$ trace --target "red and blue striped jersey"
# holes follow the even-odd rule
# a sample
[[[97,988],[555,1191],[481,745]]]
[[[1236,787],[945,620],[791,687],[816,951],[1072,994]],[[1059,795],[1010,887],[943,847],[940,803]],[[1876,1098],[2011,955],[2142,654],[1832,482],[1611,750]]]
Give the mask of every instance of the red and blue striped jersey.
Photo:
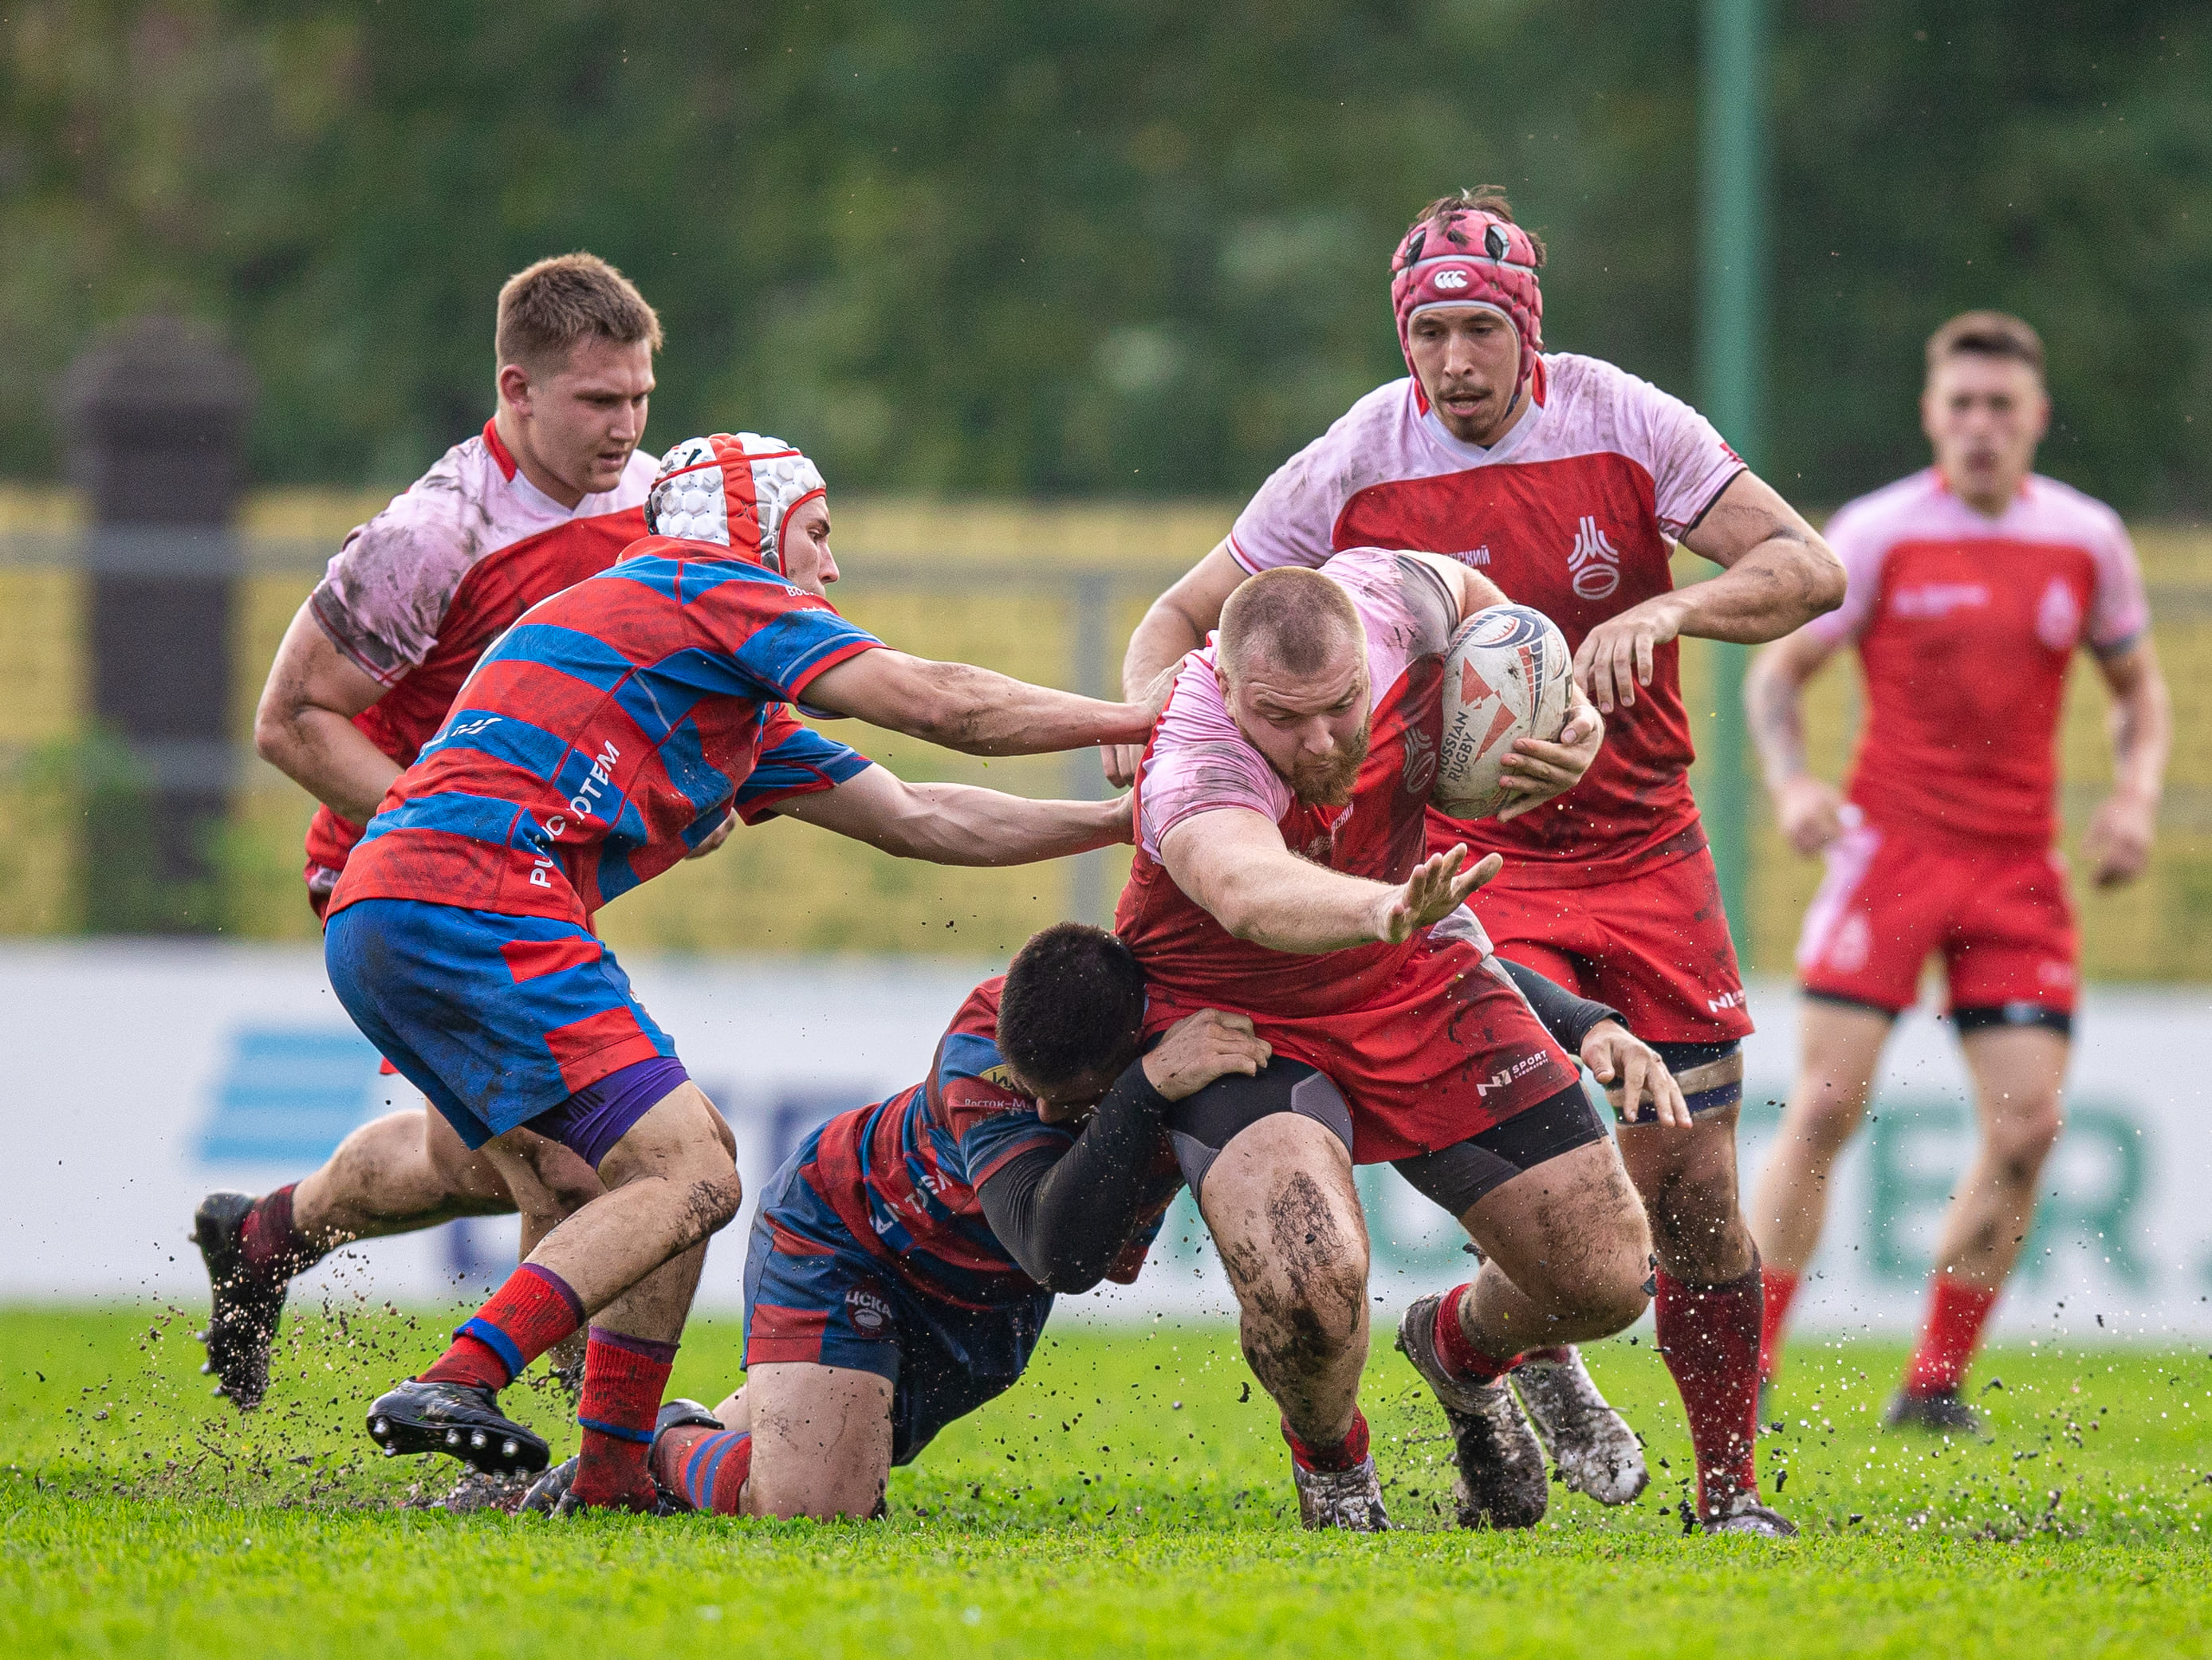
[[[374,897],[416,899],[505,914],[561,917],[585,924],[603,904],[671,866],[714,831],[732,805],[750,819],[788,796],[844,782],[869,764],[852,751],[801,726],[784,706],[827,668],[882,643],[818,598],[715,544],[650,536],[635,544],[617,564],[534,605],[484,653],[418,760],[394,782],[340,877],[331,909]]]
[[[1039,1147],[1062,1153],[1075,1143],[1075,1128],[1045,1123],[1000,1055],[994,1038],[1004,976],[987,979],[968,996],[942,1038],[927,1079],[878,1104],[841,1114],[819,1131],[813,1161],[801,1167],[802,1177],[829,1203],[859,1245],[925,1295],[975,1310],[1032,1298],[1041,1290],[994,1236],[976,1195],[981,1186],[1015,1156]],[[1182,1178],[1164,1134],[1148,1173],[1137,1226],[1107,1276],[1124,1285],[1134,1280]],[[806,1241],[779,1237],[779,1244],[802,1256],[820,1249]]]

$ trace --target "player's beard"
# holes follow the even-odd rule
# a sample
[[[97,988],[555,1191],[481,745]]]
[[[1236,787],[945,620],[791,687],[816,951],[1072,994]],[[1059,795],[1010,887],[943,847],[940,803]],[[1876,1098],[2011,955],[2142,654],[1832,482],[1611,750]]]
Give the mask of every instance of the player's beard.
[[[1370,722],[1363,722],[1356,734],[1339,745],[1327,757],[1301,757],[1288,777],[1298,801],[1310,806],[1340,807],[1350,802],[1358,772],[1369,751]]]

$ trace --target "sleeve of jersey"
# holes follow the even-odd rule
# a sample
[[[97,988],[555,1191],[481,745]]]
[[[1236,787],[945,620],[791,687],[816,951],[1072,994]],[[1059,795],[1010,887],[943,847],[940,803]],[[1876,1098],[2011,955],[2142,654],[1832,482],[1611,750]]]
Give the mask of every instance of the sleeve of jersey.
[[[2096,581],[2088,633],[2089,644],[2100,657],[2111,658],[2127,651],[2148,631],[2151,621],[2144,581],[2137,556],[2123,523],[2113,514],[2095,548]]]
[[[1654,479],[1656,517],[1667,537],[1678,540],[1703,518],[1723,489],[1747,467],[1711,423],[1689,404],[1635,377],[1628,377],[1623,395],[1621,432]]]
[[[1138,838],[1143,851],[1158,860],[1164,837],[1180,823],[1200,813],[1225,808],[1243,808],[1274,822],[1290,809],[1291,791],[1237,730],[1220,702],[1210,665],[1195,658],[1185,668],[1157,732],[1139,780]]]
[[[308,600],[315,620],[341,654],[384,686],[394,685],[424,660],[434,642],[450,601],[469,567],[471,550],[456,528],[419,509],[406,496],[349,536]]]
[[[774,815],[780,805],[795,798],[830,789],[856,776],[872,763],[859,752],[802,724],[780,704],[769,717],[755,769],[734,795],[733,805],[744,823],[750,825]]]
[[[1847,582],[1846,594],[1840,607],[1816,617],[1804,625],[1805,634],[1832,648],[1852,643],[1863,635],[1873,617],[1880,593],[1882,564],[1889,543],[1865,512],[1849,506],[1835,514],[1824,528],[1823,536],[1844,565]]]
[[[841,617],[826,601],[780,584],[731,581],[701,603],[714,607],[714,623],[738,683],[753,693],[777,702],[797,702],[814,678],[837,664],[883,644],[878,638]]]
[[[981,1078],[945,1079],[941,1094],[959,1152],[962,1178],[972,1190],[980,1187],[1012,1159],[1035,1149],[1045,1149],[1057,1157],[1075,1143],[1073,1133],[1042,1121],[1033,1100],[1002,1085]]]
[[[1342,510],[1346,495],[1332,460],[1334,429],[1294,456],[1272,474],[1238,515],[1227,540],[1232,557],[1249,573],[1292,565],[1316,568],[1327,562],[1334,551],[1332,538],[1336,518]]]

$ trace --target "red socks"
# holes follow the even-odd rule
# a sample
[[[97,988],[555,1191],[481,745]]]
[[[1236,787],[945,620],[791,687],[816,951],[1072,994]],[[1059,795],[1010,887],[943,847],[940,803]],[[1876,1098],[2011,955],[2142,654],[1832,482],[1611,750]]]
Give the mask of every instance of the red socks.
[[[1337,1472],[1354,1469],[1369,1456],[1370,1442],[1369,1427],[1363,1413],[1356,1408],[1351,1428],[1341,1442],[1334,1446],[1312,1447],[1296,1436],[1286,1419],[1281,1424],[1282,1433],[1291,1451],[1295,1464],[1308,1470]]]
[[[1760,1270],[1763,1301],[1760,1338],[1759,1377],[1762,1382],[1771,1381],[1778,1372],[1781,1332],[1801,1280],[1797,1274],[1763,1267]]]
[[[245,1266],[257,1276],[289,1280],[319,1261],[326,1253],[313,1247],[297,1231],[293,1220],[293,1197],[295,1183],[276,1189],[257,1201],[241,1223],[240,1241]]]
[[[1978,1341],[1984,1324],[2000,1294],[1998,1291],[1974,1286],[1944,1273],[1931,1275],[1929,1304],[1924,1329],[1905,1376],[1905,1389],[1908,1395],[1921,1396],[1956,1390]]]
[[[1435,1342],[1439,1356],[1453,1376],[1482,1386],[1493,1383],[1514,1365],[1514,1358],[1498,1359],[1476,1349],[1466,1335],[1461,1316],[1462,1303],[1473,1288],[1471,1282],[1454,1287],[1439,1300],[1435,1325]]]
[[[613,1332],[594,1326],[588,1335],[579,1419],[583,1432],[579,1468],[569,1491],[580,1505],[650,1511],[656,1499],[647,1461],[654,1438],[653,1426],[678,1345]]]
[[[1657,1272],[1656,1338],[1683,1401],[1697,1458],[1700,1515],[1721,1515],[1735,1495],[1756,1493],[1754,1449],[1762,1298],[1759,1271],[1756,1267],[1738,1279],[1717,1286],[1689,1286],[1662,1270]]]
[[[421,1380],[502,1389],[532,1360],[574,1332],[584,1320],[584,1308],[574,1292],[558,1274],[526,1262],[475,1315],[461,1325],[449,1350],[420,1376]]]
[[[749,1474],[752,1448],[750,1432],[688,1426],[670,1431],[654,1442],[650,1468],[661,1487],[683,1497],[694,1511],[726,1516],[738,1515],[742,1492]]]

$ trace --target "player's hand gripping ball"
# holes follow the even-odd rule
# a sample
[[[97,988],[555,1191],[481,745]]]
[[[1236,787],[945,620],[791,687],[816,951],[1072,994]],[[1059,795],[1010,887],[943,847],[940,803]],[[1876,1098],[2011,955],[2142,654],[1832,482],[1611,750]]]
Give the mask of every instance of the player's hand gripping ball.
[[[1504,605],[1476,611],[1463,622],[1446,650],[1442,689],[1442,733],[1431,801],[1441,812],[1461,821],[1487,818],[1517,799],[1503,767],[1517,738],[1557,741],[1569,714],[1571,659],[1563,635],[1547,616],[1525,605]]]

